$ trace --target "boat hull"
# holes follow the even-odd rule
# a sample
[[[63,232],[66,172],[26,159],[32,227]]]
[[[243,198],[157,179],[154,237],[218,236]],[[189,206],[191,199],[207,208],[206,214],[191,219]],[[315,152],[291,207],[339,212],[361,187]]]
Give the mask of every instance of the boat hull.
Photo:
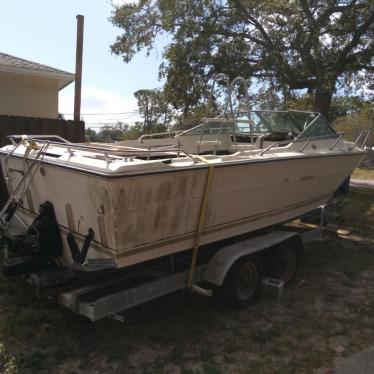
[[[81,172],[58,165],[43,163],[33,180],[23,206],[17,214],[29,224],[36,215],[39,205],[46,201],[52,201],[63,238],[65,263],[72,262],[66,238],[67,232],[73,232],[81,245],[85,235],[91,227],[96,233],[87,257],[112,257],[119,268],[192,248],[208,173],[209,166],[174,168],[158,171],[135,173],[110,177],[100,176],[93,173]],[[341,153],[333,155],[303,155],[299,157],[270,157],[255,161],[218,164],[214,167],[212,186],[208,198],[205,224],[200,243],[202,245],[243,234],[289,220],[325,204],[345,178],[347,178],[363,157],[362,153]],[[19,172],[24,166],[24,160],[19,157],[10,157],[8,162],[12,172],[11,187],[15,187],[21,176]],[[5,154],[1,154],[3,169]]]

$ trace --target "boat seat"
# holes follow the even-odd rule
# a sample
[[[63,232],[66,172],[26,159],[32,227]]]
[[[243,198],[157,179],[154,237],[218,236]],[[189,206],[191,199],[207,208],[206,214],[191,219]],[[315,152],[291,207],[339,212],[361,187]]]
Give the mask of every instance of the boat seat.
[[[264,148],[264,142],[272,143],[279,142],[284,142],[288,140],[293,140],[293,135],[287,132],[273,132],[267,135],[259,136],[259,148],[262,149]]]
[[[236,134],[236,141],[239,143],[251,143],[251,136],[252,135],[248,134],[238,133],[240,134]],[[258,137],[257,135],[253,135],[253,139],[255,143]],[[232,141],[234,141],[233,136],[231,136]]]

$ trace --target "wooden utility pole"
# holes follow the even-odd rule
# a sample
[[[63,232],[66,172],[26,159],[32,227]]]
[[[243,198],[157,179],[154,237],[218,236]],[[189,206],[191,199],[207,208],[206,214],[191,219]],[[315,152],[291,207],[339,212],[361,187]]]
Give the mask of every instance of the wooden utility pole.
[[[77,32],[76,53],[76,57],[75,80],[75,87],[74,110],[74,121],[80,121],[81,99],[81,93],[82,71],[83,47],[83,40],[84,20],[84,16],[80,15],[76,15],[77,23]]]
[[[149,118],[148,119],[149,114],[148,109],[149,101],[148,96],[145,96],[145,131],[148,135],[150,133]]]
[[[369,111],[369,115],[371,120],[369,123],[370,128],[369,129],[369,134],[368,141],[366,145],[368,146],[368,161],[369,167],[374,166],[374,108],[373,108]]]

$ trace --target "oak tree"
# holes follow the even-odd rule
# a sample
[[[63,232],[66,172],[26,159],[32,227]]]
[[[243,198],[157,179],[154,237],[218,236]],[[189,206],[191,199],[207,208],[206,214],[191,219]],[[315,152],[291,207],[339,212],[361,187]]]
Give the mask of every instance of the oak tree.
[[[283,91],[306,90],[314,96],[314,109],[328,115],[333,94],[343,87],[351,87],[353,91],[372,81],[374,74],[374,9],[373,0],[173,0],[141,0],[115,7],[110,21],[123,31],[111,47],[114,53],[122,56],[125,62],[130,61],[136,53],[144,49],[149,53],[160,35],[166,35],[168,42],[164,50],[160,74],[166,81],[164,89],[166,97],[175,107],[183,109],[185,114],[200,102],[204,95],[206,82],[214,73],[223,72],[232,78],[239,75],[268,84]]]

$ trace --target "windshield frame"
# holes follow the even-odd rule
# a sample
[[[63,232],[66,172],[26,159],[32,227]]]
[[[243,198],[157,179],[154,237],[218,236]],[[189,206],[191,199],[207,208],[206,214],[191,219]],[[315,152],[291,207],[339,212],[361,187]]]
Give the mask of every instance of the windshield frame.
[[[317,115],[304,129],[297,137],[296,139],[306,139],[311,138],[310,136],[304,137],[303,135],[309,131],[312,127],[316,126],[318,120],[321,119],[326,127],[327,128],[331,131],[331,134],[322,135],[326,137],[332,136],[330,137],[333,137],[339,135],[335,130],[329,123],[325,116],[324,117],[321,113],[315,112]]]
[[[322,124],[327,128],[329,133],[324,135],[324,137],[333,137],[338,135],[334,128],[330,125],[325,117],[321,113],[309,111],[293,110],[252,110],[248,112],[247,111],[233,112],[234,117],[230,116],[221,116],[214,118],[207,118],[200,124],[184,131],[176,135],[176,137],[184,135],[198,135],[203,136],[209,133],[212,135],[219,135],[230,132],[228,127],[232,127],[231,132],[234,136],[237,134],[247,134],[252,136],[255,134],[266,134],[280,132],[287,132],[294,135],[294,139],[303,139],[305,134],[309,132],[313,127],[317,125],[318,120],[322,120]],[[276,123],[276,115],[287,116],[282,118],[282,122],[286,124],[289,119],[291,121],[291,125],[283,131],[273,127],[266,116],[268,115],[273,115]],[[207,125],[211,124],[213,121],[218,125],[217,129],[221,127],[220,131],[209,132],[205,132]],[[305,114],[306,118],[304,125],[303,125],[296,119],[294,114]],[[248,131],[240,131],[237,123],[248,123]],[[251,114],[255,114],[259,120],[259,124],[256,126],[256,125],[251,118]],[[260,124],[267,131],[258,131],[254,130],[254,127],[258,128]],[[307,124],[307,116],[312,117],[311,121]],[[304,137],[309,139],[310,136]]]

